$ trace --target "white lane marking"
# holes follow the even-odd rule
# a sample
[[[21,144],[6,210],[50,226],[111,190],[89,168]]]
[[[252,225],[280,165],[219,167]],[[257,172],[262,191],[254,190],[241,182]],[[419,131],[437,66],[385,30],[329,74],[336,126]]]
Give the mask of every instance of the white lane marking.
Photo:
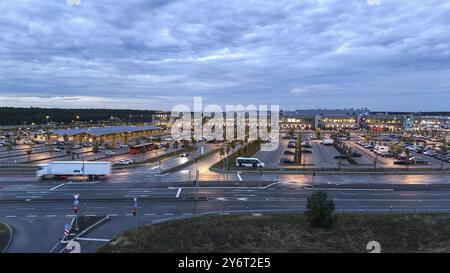
[[[133,214],[126,214],[126,216],[133,216]]]
[[[164,215],[168,216],[169,215],[174,215],[174,213],[164,213]]]
[[[238,171],[237,176],[240,181],[244,181],[243,180],[240,174],[242,173],[240,171],[239,173]]]
[[[176,198],[179,198],[180,194],[181,194],[182,188],[179,188],[176,195]]]
[[[12,215],[8,215],[10,216],[6,216],[6,218],[16,218],[18,216]]]
[[[65,215],[65,217],[76,217],[76,215]]]
[[[53,252],[56,248],[57,247],[61,244],[60,243],[59,241],[51,248],[50,253],[54,253]]]
[[[104,242],[108,242],[111,240],[109,239],[92,238],[80,238],[80,237],[75,240],[80,241],[91,241]]]
[[[47,215],[44,217],[56,217],[56,215]]]
[[[48,190],[52,191],[61,187],[67,184],[65,183],[63,183],[50,189]]]
[[[145,216],[154,216],[156,214],[152,213],[149,213],[145,214]]]
[[[109,214],[107,215],[113,217],[114,216],[118,216],[118,214]]]
[[[85,216],[89,217],[95,217],[97,215],[95,214],[89,214]]]
[[[26,217],[32,218],[37,217],[37,215],[27,215]]]

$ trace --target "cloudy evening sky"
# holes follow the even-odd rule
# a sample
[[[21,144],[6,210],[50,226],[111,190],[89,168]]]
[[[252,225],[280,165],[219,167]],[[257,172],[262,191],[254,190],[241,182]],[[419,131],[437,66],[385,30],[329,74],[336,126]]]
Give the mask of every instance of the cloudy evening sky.
[[[63,0],[0,0],[0,106],[85,107],[152,109],[170,109],[177,103],[192,103],[194,96],[203,96],[205,103],[230,104],[278,104],[284,109],[364,107],[375,110],[424,111],[450,110],[450,1],[436,0],[381,0],[380,5],[368,5],[367,0],[321,0],[227,1],[101,0],[81,0],[80,6],[70,6]]]

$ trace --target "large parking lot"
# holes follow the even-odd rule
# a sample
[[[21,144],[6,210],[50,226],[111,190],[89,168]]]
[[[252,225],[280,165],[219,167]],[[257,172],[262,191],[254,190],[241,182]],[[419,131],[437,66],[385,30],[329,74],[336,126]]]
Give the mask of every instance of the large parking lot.
[[[420,168],[450,168],[450,155],[444,152],[439,149],[439,143],[435,141],[429,141],[421,138],[413,139],[412,143],[407,143],[401,140],[400,136],[386,134],[370,141],[366,140],[361,134],[352,134],[352,137],[345,142],[359,151],[359,152],[370,160],[372,165],[376,165],[380,167],[389,167]],[[393,151],[392,148],[394,148],[399,151]]]
[[[57,142],[34,144],[26,144],[22,141],[9,150],[6,146],[0,147],[0,164],[6,165],[11,164],[35,164],[44,163],[52,161],[65,161],[78,160],[95,161],[100,160],[114,163],[122,160],[133,159],[133,161],[141,161],[180,149],[181,145],[177,148],[173,148],[173,141],[164,141],[155,143],[157,148],[145,153],[133,154],[129,154],[129,145],[120,142],[116,143],[115,147],[108,147],[104,144],[98,146],[99,148],[98,152],[94,153],[94,143]],[[170,147],[166,149],[166,144]]]
[[[312,132],[301,132],[301,136],[299,140],[297,134],[282,133],[280,137],[281,141],[277,151],[260,151],[253,156],[265,163],[266,168],[312,168],[329,169],[342,168],[378,168],[385,169],[394,168],[407,169],[411,168],[418,169],[424,168],[443,169],[450,169],[450,156],[438,150],[439,143],[435,141],[426,141],[422,139],[418,142],[408,144],[401,140],[401,136],[395,135],[390,136],[385,134],[368,142],[362,133],[353,133],[345,137],[338,135],[337,141],[323,144],[325,138],[329,140],[331,133],[328,133],[318,138]],[[295,159],[295,154],[298,141],[300,141],[302,151],[300,164],[296,164]],[[395,146],[400,152],[397,154],[390,150]],[[338,146],[338,144],[344,146],[350,154]]]

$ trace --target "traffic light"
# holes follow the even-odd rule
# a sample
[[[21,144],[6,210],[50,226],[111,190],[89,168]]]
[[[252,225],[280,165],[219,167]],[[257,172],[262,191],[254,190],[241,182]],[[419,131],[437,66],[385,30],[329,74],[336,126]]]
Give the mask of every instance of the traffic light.
[[[76,205],[74,208],[74,213],[77,213],[78,211],[78,207]]]
[[[135,215],[136,217],[137,212],[136,208],[133,208],[132,212],[134,217]]]

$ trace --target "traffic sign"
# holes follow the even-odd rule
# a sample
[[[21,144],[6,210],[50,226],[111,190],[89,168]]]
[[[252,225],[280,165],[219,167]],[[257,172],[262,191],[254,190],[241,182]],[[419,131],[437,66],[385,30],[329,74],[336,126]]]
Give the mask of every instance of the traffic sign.
[[[70,225],[69,224],[65,224],[64,227],[64,232],[65,236],[68,236],[70,232]]]

